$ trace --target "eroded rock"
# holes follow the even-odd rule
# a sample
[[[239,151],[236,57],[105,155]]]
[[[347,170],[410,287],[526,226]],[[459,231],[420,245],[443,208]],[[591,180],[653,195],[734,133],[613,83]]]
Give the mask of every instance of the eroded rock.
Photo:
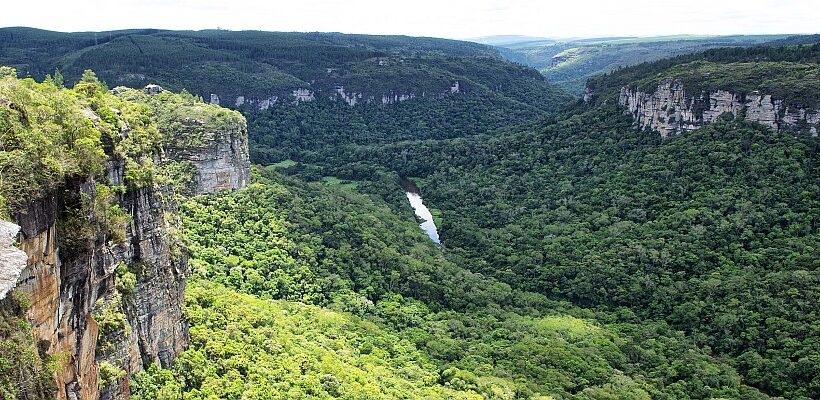
[[[150,84],[146,86],[143,88],[144,93],[148,94],[153,95],[161,93],[164,89],[160,86],[155,84]]]
[[[0,299],[3,299],[16,285],[20,274],[26,266],[28,257],[26,253],[14,246],[15,240],[21,227],[9,221],[0,220]]]
[[[626,108],[628,113],[632,115],[638,127],[656,130],[664,137],[696,129],[707,123],[712,122],[724,115],[743,116],[746,120],[761,123],[778,131],[791,130],[817,135],[820,128],[820,111],[788,107],[782,99],[775,99],[771,95],[754,92],[744,94],[723,90],[717,90],[707,93],[692,94],[687,93],[682,83],[676,80],[667,80],[660,83],[654,92],[647,92],[631,87],[623,87],[620,92],[619,103]]]

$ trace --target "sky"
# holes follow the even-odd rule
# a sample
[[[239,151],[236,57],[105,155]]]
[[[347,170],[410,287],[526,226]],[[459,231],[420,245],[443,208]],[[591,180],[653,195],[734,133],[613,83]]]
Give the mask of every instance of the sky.
[[[377,34],[397,34],[464,39],[486,36],[512,34],[554,38],[620,36],[759,34],[782,33],[820,33],[820,0],[561,0],[418,0],[406,1],[384,0],[44,0],[15,1],[0,14],[0,27],[25,26],[61,31],[96,31],[133,28],[262,30],[275,31],[316,31]]]

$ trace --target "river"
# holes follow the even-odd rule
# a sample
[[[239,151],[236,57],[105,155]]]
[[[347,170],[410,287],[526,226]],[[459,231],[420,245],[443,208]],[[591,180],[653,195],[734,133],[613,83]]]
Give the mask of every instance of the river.
[[[422,221],[422,222],[419,226],[430,238],[433,242],[439,245],[441,244],[436,226],[432,215],[428,208],[424,204],[418,188],[415,183],[405,178],[401,178],[401,184],[412,207],[415,213]]]

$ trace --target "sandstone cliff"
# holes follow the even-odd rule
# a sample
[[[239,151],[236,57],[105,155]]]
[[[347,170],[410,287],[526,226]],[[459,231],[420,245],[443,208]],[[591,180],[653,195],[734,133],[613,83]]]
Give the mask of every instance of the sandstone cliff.
[[[628,113],[632,115],[638,127],[656,130],[664,137],[696,129],[706,123],[712,122],[727,113],[737,117],[742,117],[749,121],[758,122],[779,131],[786,130],[817,135],[820,128],[820,110],[787,107],[783,99],[776,99],[767,94],[757,92],[739,93],[723,90],[700,93],[688,93],[680,81],[670,79],[661,82],[654,91],[649,92],[633,87],[626,86],[621,89],[618,103],[625,107]]]
[[[54,187],[12,209],[10,222],[0,220],[0,291],[4,295],[11,288],[27,296],[31,303],[26,316],[34,331],[35,341],[43,352],[54,357],[58,367],[54,375],[57,399],[128,399],[128,376],[152,363],[168,366],[187,344],[187,329],[182,310],[185,279],[188,271],[186,250],[180,238],[173,179],[155,179],[146,184],[129,183],[129,175],[136,167],[122,158],[122,151],[113,143],[102,140],[106,161],[102,172],[94,176],[68,176]],[[130,91],[156,99],[130,98],[120,89],[119,97],[153,106],[155,118],[144,126],[164,134],[161,150],[147,144],[147,154],[137,154],[143,164],[159,166],[158,174],[182,163],[190,168],[180,170],[179,180],[193,182],[189,195],[244,187],[250,179],[245,119],[234,112],[180,97],[152,86],[142,91]],[[102,111],[114,113],[103,117],[88,108],[80,112],[93,126],[121,112],[110,107],[99,107]],[[112,232],[106,212],[112,207],[124,215],[121,232]],[[118,137],[128,137],[136,127],[120,119]],[[21,386],[19,398],[29,398],[32,394]],[[166,101],[177,101],[166,109],[156,106]],[[172,140],[175,134],[182,134],[185,140]],[[183,149],[186,140],[195,145]]]
[[[150,85],[141,91],[119,87],[112,90],[118,97],[133,101],[143,102],[151,106],[157,118],[158,128],[163,136],[163,146],[166,160],[179,164],[181,175],[185,189],[184,194],[193,195],[241,188],[248,184],[250,179],[250,162],[249,158],[247,126],[245,119],[240,113],[211,104],[205,104],[187,99],[154,85]]]
[[[325,98],[332,101],[341,101],[351,106],[359,104],[374,104],[389,105],[399,103],[419,97],[424,98],[429,97],[439,99],[456,94],[463,93],[462,83],[455,79],[449,87],[443,87],[441,91],[431,93],[422,91],[418,94],[413,91],[392,90],[386,91],[380,95],[368,94],[361,92],[350,91],[343,84],[335,84],[331,90],[316,90],[305,88],[299,88],[292,91],[290,103],[297,105],[301,103],[312,102],[320,98]],[[256,98],[249,96],[237,96],[231,105],[239,109],[250,111],[263,111],[268,109],[281,101],[288,101],[287,97],[283,100],[279,95],[272,95],[265,98]],[[210,104],[220,104],[220,97],[216,94],[210,94]]]

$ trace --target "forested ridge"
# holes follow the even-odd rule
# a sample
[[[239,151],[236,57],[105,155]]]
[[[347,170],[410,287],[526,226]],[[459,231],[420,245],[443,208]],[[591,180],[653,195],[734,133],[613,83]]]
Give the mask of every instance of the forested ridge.
[[[13,65],[23,74],[39,79],[59,68],[68,81],[75,81],[85,69],[91,68],[112,87],[120,85],[138,88],[152,82],[175,91],[185,90],[208,99],[211,94],[217,94],[224,105],[235,106],[238,98],[276,103],[292,103],[292,91],[299,89],[309,90],[317,100],[326,100],[343,87],[348,95],[357,94],[359,102],[382,102],[383,97],[405,96],[437,98],[450,93],[452,85],[458,82],[460,92],[485,98],[502,97],[522,101],[518,94],[539,96],[526,103],[549,107],[544,97],[561,96],[560,91],[548,85],[536,70],[507,62],[490,46],[452,40],[398,36],[350,35],[335,33],[301,33],[213,30],[195,31],[136,30],[87,33],[60,33],[27,28],[0,28],[0,65]]]

